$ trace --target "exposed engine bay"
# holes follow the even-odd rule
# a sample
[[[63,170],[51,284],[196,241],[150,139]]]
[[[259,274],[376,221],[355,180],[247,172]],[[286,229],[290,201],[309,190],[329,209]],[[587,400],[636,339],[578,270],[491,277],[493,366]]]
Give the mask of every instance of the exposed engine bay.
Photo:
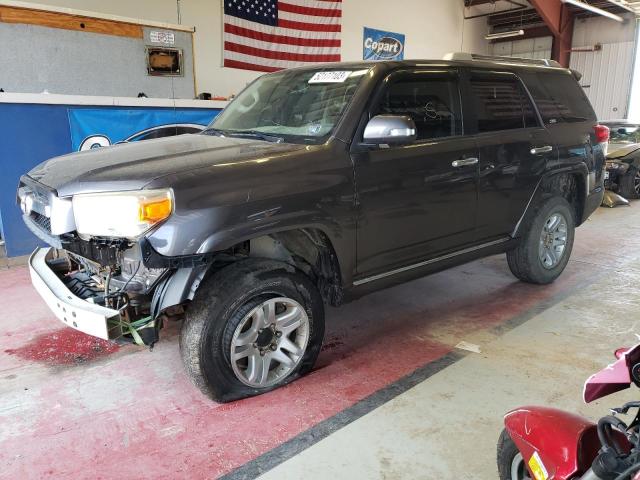
[[[168,270],[146,268],[139,256],[138,248],[134,245],[131,249],[117,252],[118,261],[111,265],[102,265],[96,261],[66,250],[56,250],[53,258],[47,262],[51,269],[75,296],[90,303],[102,306],[119,312],[120,319],[110,319],[109,334],[114,340],[152,346],[157,342],[159,330],[162,326],[163,316],[154,319],[152,312],[153,293],[155,287]]]

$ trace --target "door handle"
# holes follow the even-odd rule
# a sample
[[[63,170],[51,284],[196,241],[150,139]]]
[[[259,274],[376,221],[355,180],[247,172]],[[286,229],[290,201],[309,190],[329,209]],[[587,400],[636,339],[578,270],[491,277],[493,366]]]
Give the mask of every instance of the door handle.
[[[478,163],[478,158],[464,158],[466,159],[462,159],[456,160],[452,162],[452,166],[457,168],[460,167],[474,165]]]
[[[531,149],[530,152],[533,155],[538,155],[552,152],[554,147],[550,146],[544,146],[542,147],[536,147]]]

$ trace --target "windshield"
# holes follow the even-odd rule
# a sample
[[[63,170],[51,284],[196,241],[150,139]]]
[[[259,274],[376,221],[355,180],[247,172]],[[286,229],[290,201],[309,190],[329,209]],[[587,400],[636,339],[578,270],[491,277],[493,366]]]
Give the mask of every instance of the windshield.
[[[608,125],[610,129],[610,142],[617,144],[625,144],[640,143],[640,130],[639,125],[635,124],[630,124],[626,125]]]
[[[315,70],[291,70],[263,76],[251,84],[225,108],[204,133],[216,133],[228,136],[249,136],[267,141],[282,141],[294,143],[323,143],[334,129],[364,76],[369,70]]]

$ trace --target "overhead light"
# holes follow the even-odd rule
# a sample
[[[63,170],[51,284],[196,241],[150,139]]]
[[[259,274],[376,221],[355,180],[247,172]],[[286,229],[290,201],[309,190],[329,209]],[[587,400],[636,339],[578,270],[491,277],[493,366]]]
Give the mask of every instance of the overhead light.
[[[490,40],[506,38],[521,36],[523,36],[525,32],[521,28],[521,30],[508,31],[504,32],[494,33],[485,35],[485,40]]]
[[[562,3],[567,4],[573,5],[584,9],[619,22],[623,22],[624,18],[614,14],[607,11],[593,6],[583,2],[579,0],[561,0]]]

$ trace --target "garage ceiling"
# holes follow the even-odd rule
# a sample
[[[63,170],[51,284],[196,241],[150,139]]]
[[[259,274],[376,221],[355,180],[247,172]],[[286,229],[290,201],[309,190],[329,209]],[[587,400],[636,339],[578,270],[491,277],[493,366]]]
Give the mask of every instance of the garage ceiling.
[[[466,7],[466,18],[473,18],[486,17],[491,33],[496,33],[524,28],[525,34],[522,38],[534,38],[552,35],[552,33],[537,10],[526,0],[463,0]],[[618,15],[624,14],[633,11],[640,17],[640,0],[580,0],[585,3]],[[575,18],[597,17],[597,14],[566,3],[566,6]]]
[[[507,29],[520,25],[524,27],[545,24],[534,7],[526,0],[463,0],[467,10],[467,17],[484,16],[489,16],[490,20],[489,24],[498,31],[503,24]],[[587,4],[617,14],[623,14],[633,10],[640,17],[640,0],[580,0]],[[576,18],[584,18],[598,15],[573,5],[566,5]]]

